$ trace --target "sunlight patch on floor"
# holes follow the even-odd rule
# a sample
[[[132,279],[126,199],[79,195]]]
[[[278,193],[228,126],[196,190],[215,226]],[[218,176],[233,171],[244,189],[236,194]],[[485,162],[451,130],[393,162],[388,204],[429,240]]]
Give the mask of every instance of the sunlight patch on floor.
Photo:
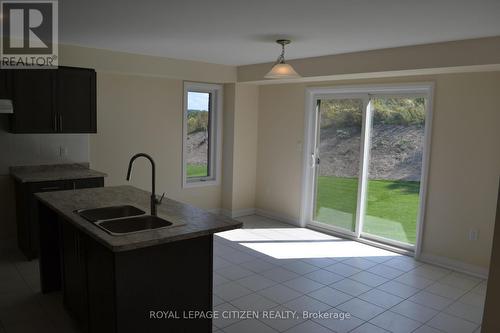
[[[217,235],[227,240],[237,242],[241,245],[277,259],[327,258],[370,257],[397,257],[399,255],[392,252],[370,246],[360,243],[328,235],[308,229],[302,228],[267,228],[263,229],[240,229],[219,233]]]

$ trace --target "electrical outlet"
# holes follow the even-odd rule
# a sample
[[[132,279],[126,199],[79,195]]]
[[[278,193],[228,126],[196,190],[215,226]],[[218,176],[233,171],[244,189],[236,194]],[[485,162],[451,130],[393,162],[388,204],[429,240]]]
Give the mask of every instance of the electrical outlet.
[[[470,229],[469,232],[469,241],[477,241],[479,236],[479,230],[477,229]]]

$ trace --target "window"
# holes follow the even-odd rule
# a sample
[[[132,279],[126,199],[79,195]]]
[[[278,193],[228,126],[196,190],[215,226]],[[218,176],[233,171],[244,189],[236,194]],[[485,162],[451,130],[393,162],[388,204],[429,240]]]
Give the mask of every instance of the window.
[[[220,137],[222,101],[222,86],[214,84],[194,83],[186,82],[184,86],[183,137],[183,187],[187,187],[209,185],[219,184],[221,143]]]

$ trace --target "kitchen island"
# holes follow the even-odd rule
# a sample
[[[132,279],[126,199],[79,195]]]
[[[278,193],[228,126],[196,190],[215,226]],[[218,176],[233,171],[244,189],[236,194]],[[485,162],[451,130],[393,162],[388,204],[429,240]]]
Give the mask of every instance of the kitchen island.
[[[168,227],[116,235],[80,216],[78,210],[129,205],[148,213],[151,193],[129,186],[99,188],[42,193],[36,194],[39,204],[38,210],[40,227],[40,269],[42,293],[62,290],[66,307],[86,332],[212,332],[212,322],[210,318],[187,319],[185,315],[190,311],[212,311],[212,287],[213,233],[240,228],[242,223],[229,218],[208,213],[200,209],[167,198],[157,206],[157,217],[173,224]],[[158,319],[158,310],[170,315]]]

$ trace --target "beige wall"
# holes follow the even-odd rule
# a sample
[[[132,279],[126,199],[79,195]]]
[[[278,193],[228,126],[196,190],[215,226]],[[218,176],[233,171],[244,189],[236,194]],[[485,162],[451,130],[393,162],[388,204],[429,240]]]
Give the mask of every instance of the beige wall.
[[[223,167],[223,177],[222,208],[227,215],[239,214],[245,211],[254,210],[255,204],[257,150],[258,116],[258,96],[259,90],[258,86],[241,84],[225,84],[224,120]]]
[[[329,86],[347,84],[385,83],[431,81],[436,83],[427,205],[423,238],[423,254],[454,260],[484,269],[488,266],[496,203],[497,180],[500,173],[500,109],[498,100],[500,85],[500,72],[409,77],[375,80],[323,82],[314,86]],[[260,86],[256,207],[293,220],[299,220],[300,204],[302,165],[302,146],[304,131],[305,83]],[[468,230],[475,227],[480,230],[479,241],[468,241]]]
[[[221,185],[182,189],[182,145],[183,81],[210,82],[219,83],[234,82],[236,77],[236,67],[191,61],[148,56],[68,45],[60,45],[60,62],[64,65],[96,68],[97,74],[98,122],[98,133],[90,136],[90,157],[91,167],[109,174],[105,182],[107,186],[126,184],[125,175],[129,159],[134,153],[143,152],[151,154],[155,159],[157,166],[157,193],[165,192],[169,197],[207,209],[219,209],[221,205]],[[139,159],[134,166],[131,184],[147,190],[151,188],[149,164]]]
[[[204,208],[219,208],[221,199],[221,186],[216,186],[182,189],[182,148],[183,82],[179,80],[140,76],[105,73],[97,72],[98,100],[98,133],[90,137],[90,159],[92,168],[108,173],[105,185],[110,186],[128,183],[125,179],[128,162],[131,156],[138,152],[150,153],[157,163],[157,193],[165,192],[169,197]],[[137,160],[134,166],[131,184],[150,191],[151,186],[150,166],[143,160]]]
[[[233,168],[233,197],[232,210],[237,211],[255,208],[256,173],[257,161],[257,148],[259,88],[257,86],[237,84],[235,105],[234,128],[234,146],[233,157],[234,161]]]

